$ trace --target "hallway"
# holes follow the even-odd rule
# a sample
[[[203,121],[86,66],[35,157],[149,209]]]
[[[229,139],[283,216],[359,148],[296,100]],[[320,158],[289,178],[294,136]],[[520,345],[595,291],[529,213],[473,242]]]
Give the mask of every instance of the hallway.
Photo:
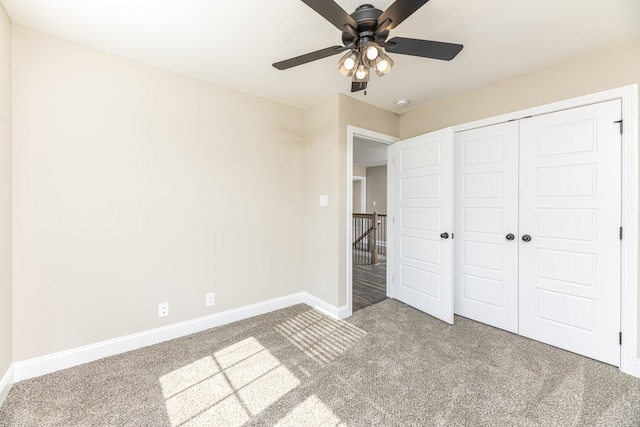
[[[381,262],[377,264],[359,263],[354,262],[352,267],[353,273],[353,288],[352,310],[353,312],[387,299],[386,294],[386,262]]]

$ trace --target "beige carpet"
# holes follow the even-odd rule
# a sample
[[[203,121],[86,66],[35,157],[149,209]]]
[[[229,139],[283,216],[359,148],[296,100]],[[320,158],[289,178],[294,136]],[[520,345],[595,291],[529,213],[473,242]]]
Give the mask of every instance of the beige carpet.
[[[452,327],[394,300],[387,300],[357,312],[348,322],[332,320],[302,304],[258,317],[18,383],[12,389],[0,412],[0,426],[230,426],[234,425],[267,426],[577,426],[589,425],[616,426],[640,425],[640,380],[621,373],[619,369],[459,317]]]

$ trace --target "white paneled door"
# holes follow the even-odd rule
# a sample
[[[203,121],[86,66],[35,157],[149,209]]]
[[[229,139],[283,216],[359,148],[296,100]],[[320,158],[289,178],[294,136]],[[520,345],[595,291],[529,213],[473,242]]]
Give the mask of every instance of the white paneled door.
[[[394,288],[394,297],[448,323],[453,323],[453,246],[451,236],[453,229],[453,130],[449,128],[402,141],[391,146],[393,160],[394,234],[393,278]]]
[[[452,129],[446,129],[399,142],[389,148],[393,162],[393,297],[452,324],[453,312],[457,314],[620,367],[621,223],[621,136],[620,132],[621,100],[614,100],[457,133],[455,137],[455,191],[454,186],[454,145]],[[455,203],[455,229],[453,221]]]
[[[456,314],[516,333],[518,329],[518,150],[519,137],[517,121],[455,133],[455,213],[454,310]]]
[[[525,119],[520,121],[520,234],[519,238],[520,274],[519,330],[522,335],[618,366],[620,362],[619,334],[620,328],[620,266],[621,182],[621,138],[619,125],[615,123],[621,117],[621,101],[616,100]]]

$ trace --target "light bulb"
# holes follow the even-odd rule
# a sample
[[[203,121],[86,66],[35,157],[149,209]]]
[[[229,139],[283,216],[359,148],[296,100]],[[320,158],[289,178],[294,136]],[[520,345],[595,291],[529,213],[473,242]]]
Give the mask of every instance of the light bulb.
[[[378,49],[376,46],[377,45],[372,44],[367,48],[366,53],[367,58],[372,61],[376,59],[377,58],[379,54]]]
[[[353,69],[355,65],[355,60],[350,57],[346,59],[344,63],[344,67],[348,70],[352,70]]]
[[[379,62],[376,66],[376,67],[379,72],[384,72],[388,70],[389,64],[386,60],[383,59],[383,60]]]
[[[368,67],[362,64],[361,64],[357,66],[357,69],[353,75],[353,81],[358,82],[365,82],[369,80],[369,71]]]
[[[374,61],[375,64],[374,69],[377,75],[381,77],[385,75],[393,68],[394,62],[390,57],[383,53]]]

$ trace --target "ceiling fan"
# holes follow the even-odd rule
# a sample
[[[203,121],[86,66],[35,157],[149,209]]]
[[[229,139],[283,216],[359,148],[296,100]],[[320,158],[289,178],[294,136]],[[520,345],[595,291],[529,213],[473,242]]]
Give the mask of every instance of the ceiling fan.
[[[384,12],[369,4],[361,5],[350,15],[332,0],[301,0],[341,31],[343,46],[333,46],[271,64],[280,71],[347,51],[338,64],[338,68],[342,74],[352,78],[351,93],[366,89],[371,68],[381,77],[386,75],[393,66],[393,61],[385,52],[451,61],[462,50],[464,45],[418,39],[395,37],[388,40],[389,32],[400,24],[429,0],[396,0]]]

